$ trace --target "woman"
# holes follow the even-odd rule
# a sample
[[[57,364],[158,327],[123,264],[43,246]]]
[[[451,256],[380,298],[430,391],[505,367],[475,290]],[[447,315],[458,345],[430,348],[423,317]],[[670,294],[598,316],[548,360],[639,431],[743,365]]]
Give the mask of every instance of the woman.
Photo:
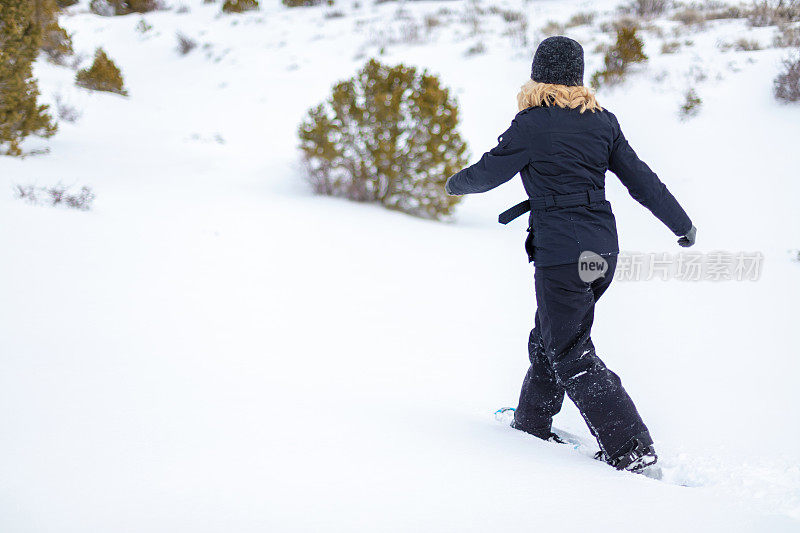
[[[553,416],[560,411],[565,392],[577,406],[600,445],[599,457],[618,469],[638,472],[658,461],[651,436],[617,375],[607,368],[595,352],[590,336],[595,304],[611,283],[619,249],[614,215],[603,193],[606,169],[617,175],[631,195],[672,230],[681,246],[692,246],[697,232],[689,217],[653,171],[639,159],[621,132],[616,116],[600,107],[591,91],[583,85],[583,50],[579,42],[560,36],[545,39],[535,52],[531,77],[517,97],[520,111],[492,150],[484,154],[479,162],[448,178],[445,191],[452,195],[485,192],[504,183],[520,172],[529,200],[500,215],[503,224],[531,209],[526,250],[535,267],[536,317],[529,339],[530,367],[524,381],[512,426],[542,439],[561,441],[551,430]],[[579,270],[579,261],[591,256],[605,269],[598,278]]]

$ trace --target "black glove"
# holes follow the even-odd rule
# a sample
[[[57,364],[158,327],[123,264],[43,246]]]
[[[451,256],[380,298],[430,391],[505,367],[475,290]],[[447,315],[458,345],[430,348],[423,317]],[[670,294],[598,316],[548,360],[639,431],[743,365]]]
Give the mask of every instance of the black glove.
[[[679,238],[677,242],[680,246],[685,247],[690,247],[695,244],[697,231],[696,227],[693,224],[690,229],[684,236]]]
[[[458,194],[453,193],[450,185],[451,181],[455,175],[453,175],[448,178],[445,184],[445,191],[448,195],[452,196],[456,196]]]

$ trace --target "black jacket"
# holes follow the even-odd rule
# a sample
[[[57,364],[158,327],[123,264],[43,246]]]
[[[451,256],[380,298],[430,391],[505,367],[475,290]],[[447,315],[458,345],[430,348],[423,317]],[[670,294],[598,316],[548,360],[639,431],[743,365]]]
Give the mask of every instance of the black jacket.
[[[485,192],[508,181],[520,172],[527,195],[533,198],[584,192],[594,189],[603,189],[607,169],[616,174],[634,199],[646,207],[678,236],[686,235],[693,223],[673,196],[650,168],[640,160],[623,135],[616,117],[610,111],[580,111],[552,106],[529,108],[518,113],[507,130],[499,137],[497,146],[483,155],[480,161],[452,176],[446,185],[450,194],[465,194]],[[530,225],[533,232],[532,257],[536,266],[550,266],[577,262],[581,252],[591,251],[601,255],[615,254],[619,252],[615,219],[608,201],[601,201],[582,206],[535,209],[530,213]]]

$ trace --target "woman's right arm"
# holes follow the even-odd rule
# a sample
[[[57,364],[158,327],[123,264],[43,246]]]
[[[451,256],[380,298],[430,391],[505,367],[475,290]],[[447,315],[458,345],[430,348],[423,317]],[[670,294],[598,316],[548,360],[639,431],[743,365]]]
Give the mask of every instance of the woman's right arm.
[[[524,132],[519,122],[515,119],[510,126],[498,139],[498,145],[490,151],[485,153],[477,163],[460,171],[449,178],[445,186],[446,192],[451,195],[458,195],[485,192],[507,182],[528,164],[530,157],[530,138]]]

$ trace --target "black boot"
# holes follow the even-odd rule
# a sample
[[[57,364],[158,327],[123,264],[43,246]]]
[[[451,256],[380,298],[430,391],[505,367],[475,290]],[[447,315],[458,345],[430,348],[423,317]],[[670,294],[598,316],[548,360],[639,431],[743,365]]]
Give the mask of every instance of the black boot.
[[[543,429],[521,427],[513,420],[511,427],[518,430],[523,431],[545,441],[553,442],[561,444],[566,443],[557,434],[552,432],[549,428],[541,428]]]
[[[656,463],[658,458],[656,453],[652,444],[646,444],[637,438],[633,438],[626,451],[613,458],[609,458],[603,451],[599,451],[595,456],[596,459],[604,461],[618,470],[625,470],[630,472],[639,473]]]

